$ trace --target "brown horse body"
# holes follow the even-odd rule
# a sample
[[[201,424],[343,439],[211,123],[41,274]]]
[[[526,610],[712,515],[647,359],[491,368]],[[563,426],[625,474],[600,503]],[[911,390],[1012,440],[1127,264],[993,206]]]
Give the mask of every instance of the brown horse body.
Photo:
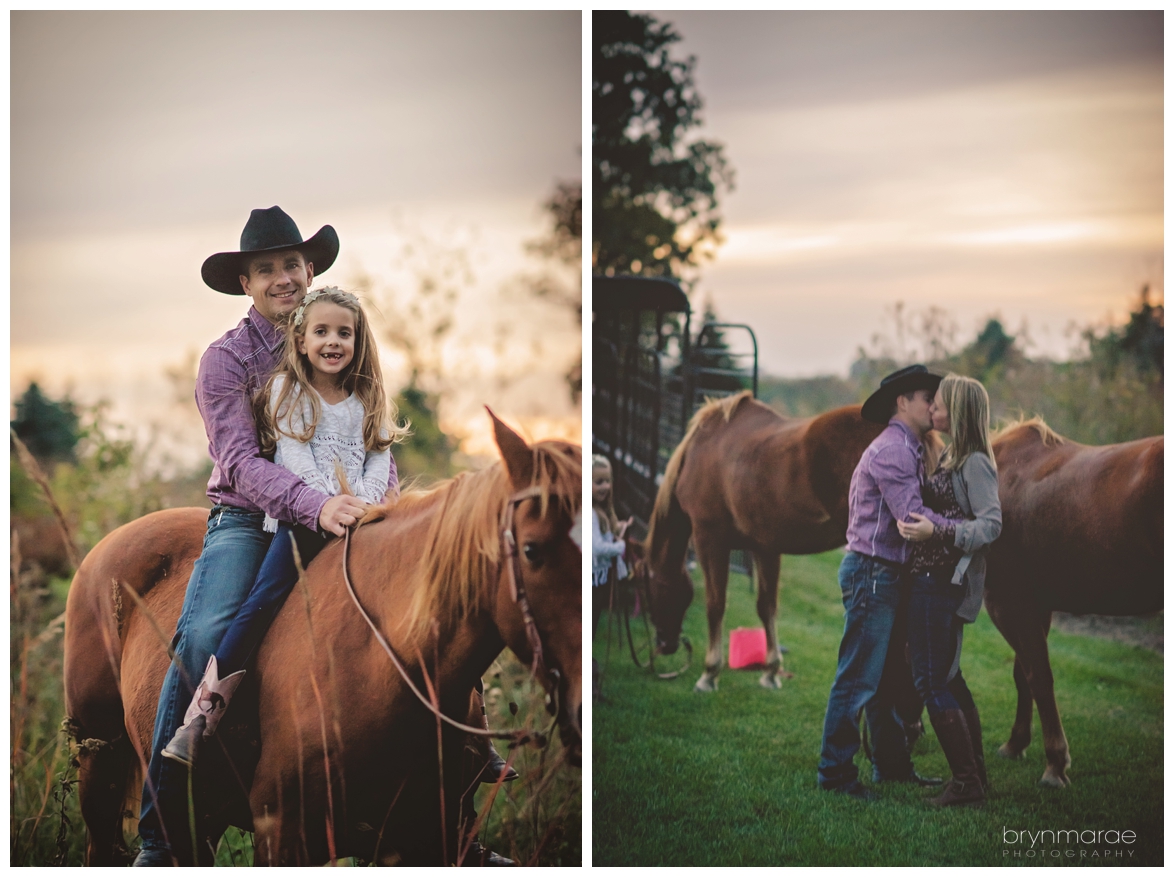
[[[1164,437],[1154,437],[1117,445],[1090,447],[1060,438],[1038,420],[1005,429],[993,442],[999,475],[1003,522],[1002,533],[989,552],[985,602],[990,616],[1016,653],[1014,676],[1018,692],[1018,710],[1010,738],[999,752],[1008,757],[1020,757],[1031,739],[1032,698],[1039,707],[1047,764],[1042,783],[1055,786],[1068,785],[1069,750],[1057,709],[1046,641],[1053,611],[1123,615],[1149,613],[1162,608]]]
[[[685,436],[671,458],[658,494],[646,544],[650,570],[651,609],[661,651],[670,653],[676,649],[685,611],[692,598],[693,586],[684,566],[690,536],[705,577],[709,637],[704,673],[695,686],[698,691],[714,691],[722,664],[723,624],[731,549],[742,548],[753,552],[758,572],[757,609],[767,637],[767,666],[759,684],[778,689],[781,667],[775,622],[781,554],[807,554],[827,551],[844,543],[848,519],[848,486],[857,462],[884,427],[861,419],[859,406],[841,408],[813,418],[789,420],[745,393],[707,404],[696,413]]]
[[[339,857],[358,856],[376,862],[436,864],[457,862],[463,849],[459,821],[477,785],[461,774],[467,735],[445,726],[412,695],[346,592],[342,569],[343,543],[341,539],[323,548],[276,618],[258,654],[251,684],[259,686],[259,754],[216,775],[210,763],[197,770],[198,838],[214,844],[229,823],[253,828],[257,864],[319,864]],[[511,493],[538,484],[542,495],[520,501],[515,517],[519,572],[543,649],[543,666],[570,756],[576,758],[580,741],[581,555],[569,532],[581,501],[580,449],[557,441],[530,446],[496,423],[505,462],[423,493],[410,493],[351,536],[349,576],[364,607],[422,690],[434,684],[442,712],[470,725],[470,690],[505,645],[528,665],[534,657],[498,541],[503,507]],[[110,864],[121,850],[124,799],[134,800],[150,750],[156,704],[168,661],[165,645],[178,619],[188,576],[201,548],[206,510],[182,509],[152,514],[113,532],[92,551],[77,572],[67,606],[65,659],[66,707],[80,745],[80,799],[89,834],[88,862]],[[210,783],[248,793],[248,809],[198,801]],[[447,551],[463,555],[454,563],[442,556]]]

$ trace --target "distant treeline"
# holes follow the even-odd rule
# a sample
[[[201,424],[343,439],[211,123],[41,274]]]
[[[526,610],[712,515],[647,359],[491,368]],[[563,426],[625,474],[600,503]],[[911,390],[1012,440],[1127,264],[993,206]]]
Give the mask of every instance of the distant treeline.
[[[990,319],[976,338],[961,346],[951,345],[948,316],[939,310],[919,316],[905,315],[900,307],[894,309],[896,342],[885,336],[875,336],[869,350],[860,349],[847,378],[830,375],[799,379],[761,377],[758,397],[788,416],[805,417],[840,406],[861,403],[879,384],[881,377],[910,362],[921,361],[939,373],[955,372],[982,380],[990,395],[995,423],[1039,415],[1058,433],[1081,443],[1102,444],[1121,442],[1163,433],[1163,385],[1164,321],[1163,306],[1151,304],[1147,286],[1123,327],[1107,329],[1086,328],[1082,333],[1083,353],[1065,362],[1028,358],[1018,337],[1009,334],[998,319]]]

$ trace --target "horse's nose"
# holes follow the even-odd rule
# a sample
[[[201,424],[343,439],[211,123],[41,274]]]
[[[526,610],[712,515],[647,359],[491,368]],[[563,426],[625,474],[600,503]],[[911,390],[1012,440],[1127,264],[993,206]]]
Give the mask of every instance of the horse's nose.
[[[675,653],[679,645],[679,638],[674,638],[671,642],[667,642],[658,635],[656,639],[658,653],[665,655],[671,655]]]

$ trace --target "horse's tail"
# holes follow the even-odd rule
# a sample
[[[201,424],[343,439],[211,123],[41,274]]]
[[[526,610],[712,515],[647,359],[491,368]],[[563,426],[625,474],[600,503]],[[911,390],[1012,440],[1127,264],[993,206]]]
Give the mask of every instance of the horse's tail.
[[[736,395],[709,401],[695,413],[690,422],[684,437],[671,456],[656,497],[645,542],[645,553],[652,563],[659,566],[663,557],[680,555],[682,559],[691,533],[691,522],[676,500],[675,492],[682,465],[698,430],[701,426],[719,416],[728,422],[743,400],[751,398],[749,390]]]
[[[143,598],[161,581],[175,582],[178,576],[186,577],[200,551],[208,510],[194,508],[159,511],[118,528],[98,543],[79,564],[66,600],[63,646],[63,675],[67,729],[75,744],[80,765],[79,804],[88,829],[87,862],[92,865],[123,865],[122,816],[128,796],[138,797],[139,783],[130,780],[137,764],[151,757],[150,724],[144,734],[132,708],[136,692],[141,702],[150,702],[149,722],[157,696],[144,695],[142,686],[122,691],[123,671],[132,667],[132,677],[139,678],[154,655],[166,649],[173,622],[157,619]],[[176,587],[172,595],[174,615],[178,615],[184,588]],[[130,638],[130,630],[149,630],[145,637]]]

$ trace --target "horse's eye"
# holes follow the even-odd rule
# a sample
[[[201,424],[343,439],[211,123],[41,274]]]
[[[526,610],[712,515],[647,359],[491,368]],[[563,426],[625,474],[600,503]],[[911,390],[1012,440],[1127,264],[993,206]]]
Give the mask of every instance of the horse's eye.
[[[536,543],[530,543],[524,544],[523,552],[527,560],[533,567],[540,567],[544,559],[541,547]]]

